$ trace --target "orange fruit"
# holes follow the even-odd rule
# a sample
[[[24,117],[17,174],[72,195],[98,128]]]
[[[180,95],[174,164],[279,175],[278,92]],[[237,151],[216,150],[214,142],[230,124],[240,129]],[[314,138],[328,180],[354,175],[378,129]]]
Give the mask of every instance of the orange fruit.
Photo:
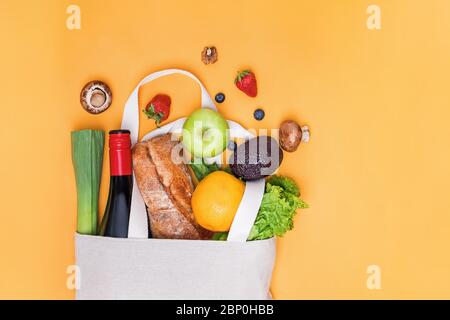
[[[208,230],[216,232],[224,232],[229,230],[244,193],[245,188],[245,184],[235,177],[223,171],[217,171],[208,175],[200,181],[193,193],[191,202],[194,215],[196,220],[199,225]]]

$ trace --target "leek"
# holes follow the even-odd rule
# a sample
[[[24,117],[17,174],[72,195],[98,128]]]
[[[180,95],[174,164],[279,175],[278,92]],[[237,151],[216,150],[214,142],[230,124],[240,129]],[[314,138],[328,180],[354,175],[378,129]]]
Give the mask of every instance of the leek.
[[[97,235],[98,209],[99,193],[102,169],[104,146],[104,131],[94,130],[82,130],[80,131],[75,131],[71,133],[72,154],[72,160],[75,173],[77,194],[77,232],[81,234],[93,235]]]

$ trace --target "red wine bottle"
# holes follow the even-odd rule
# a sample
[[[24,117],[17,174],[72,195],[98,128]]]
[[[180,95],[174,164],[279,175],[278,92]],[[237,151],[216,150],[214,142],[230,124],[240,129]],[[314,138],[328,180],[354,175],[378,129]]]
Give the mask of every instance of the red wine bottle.
[[[106,209],[102,221],[100,234],[107,237],[128,238],[128,231],[132,193],[133,181],[132,175],[131,148],[130,132],[127,130],[111,130],[109,134],[110,178],[110,189]]]

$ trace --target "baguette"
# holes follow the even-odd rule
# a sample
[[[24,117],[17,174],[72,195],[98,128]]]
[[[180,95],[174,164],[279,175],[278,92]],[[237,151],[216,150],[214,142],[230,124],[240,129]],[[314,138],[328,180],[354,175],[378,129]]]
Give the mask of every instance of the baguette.
[[[165,134],[140,143],[136,144],[132,151],[133,164],[136,181],[147,208],[150,224],[151,231],[154,238],[170,239],[211,239],[212,233],[204,229],[197,224],[194,218],[191,206],[191,199],[194,188],[187,166],[183,163],[178,164],[172,161],[172,149],[180,142],[171,140],[170,134]]]

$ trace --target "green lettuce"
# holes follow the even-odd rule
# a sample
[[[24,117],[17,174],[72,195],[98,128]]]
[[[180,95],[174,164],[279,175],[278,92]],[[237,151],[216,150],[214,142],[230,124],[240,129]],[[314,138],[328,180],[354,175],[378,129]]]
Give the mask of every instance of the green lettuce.
[[[216,163],[210,164],[209,165],[205,163],[203,159],[200,161],[193,161],[190,165],[198,181],[200,181],[204,178],[209,174],[215,171],[221,170],[220,169],[220,168]]]
[[[298,209],[308,208],[308,206],[300,197],[300,190],[294,181],[286,177],[276,176],[271,176],[266,182],[266,188],[259,211],[248,238],[249,241],[256,240],[261,240],[270,238],[274,236],[282,236],[288,231],[292,230],[294,226],[293,219]],[[217,233],[213,236],[215,240],[226,240],[228,233]]]

